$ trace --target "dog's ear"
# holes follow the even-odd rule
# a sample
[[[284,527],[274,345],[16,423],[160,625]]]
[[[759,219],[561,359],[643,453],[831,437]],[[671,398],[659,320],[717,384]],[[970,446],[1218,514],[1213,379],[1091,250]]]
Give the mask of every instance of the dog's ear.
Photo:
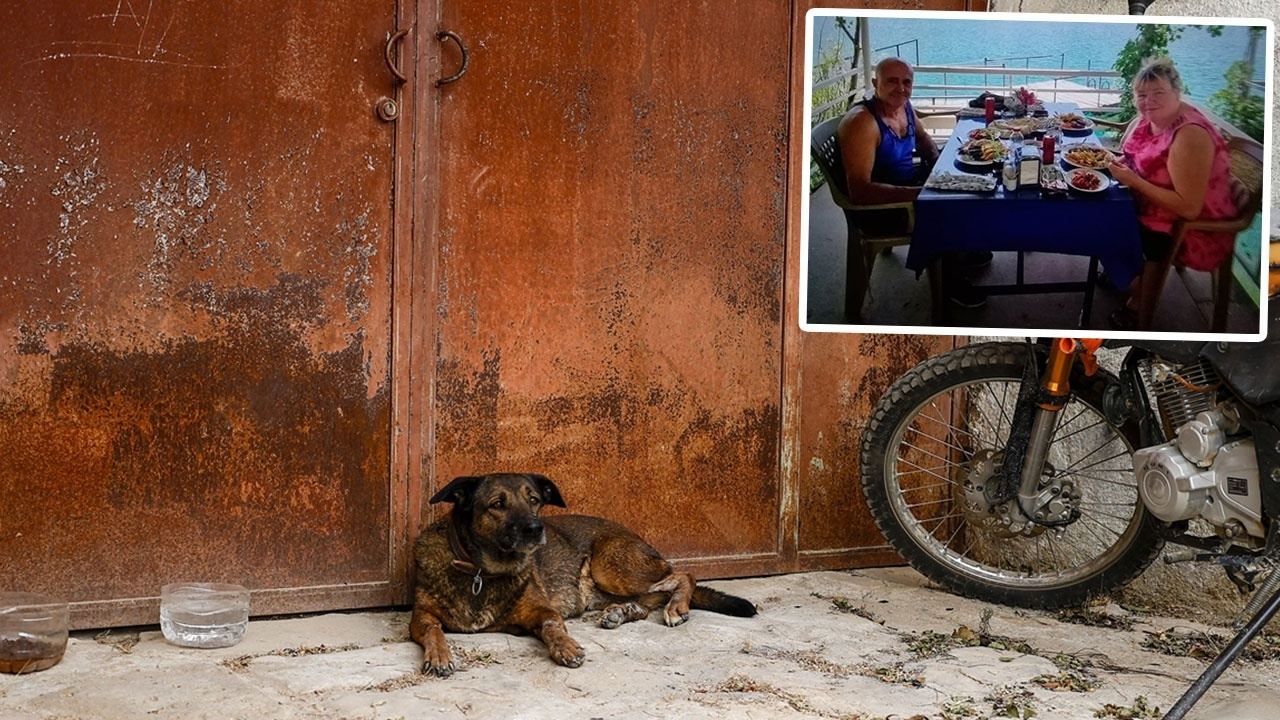
[[[476,476],[462,476],[454,479],[431,498],[428,503],[450,502],[462,510],[469,510],[474,498],[475,491],[484,478]]]
[[[544,502],[549,505],[565,508],[566,504],[558,487],[548,478],[542,475],[536,474],[530,474],[529,476],[534,483],[543,497]]]

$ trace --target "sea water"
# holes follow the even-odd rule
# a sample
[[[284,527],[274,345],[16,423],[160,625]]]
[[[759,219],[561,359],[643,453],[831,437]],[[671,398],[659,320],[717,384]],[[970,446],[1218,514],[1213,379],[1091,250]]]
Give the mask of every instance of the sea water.
[[[871,20],[871,39],[874,47],[873,62],[893,54],[917,65],[1003,65],[1016,85],[1050,78],[1035,75],[1033,68],[1112,70],[1115,60],[1127,42],[1137,36],[1137,23],[1035,22],[1003,22],[986,19],[942,19],[876,17]],[[1177,65],[1192,101],[1203,104],[1226,84],[1225,73],[1234,62],[1243,60],[1250,32],[1244,26],[1225,26],[1218,37],[1201,28],[1185,26],[1181,36],[1170,44],[1169,55]],[[842,55],[847,57],[853,48],[843,31],[835,26],[833,17],[815,17],[813,63],[822,57],[821,50],[834,43],[842,44]],[[1265,45],[1260,42],[1254,50],[1254,77],[1260,81],[1271,58],[1265,57]],[[943,84],[943,77],[920,73],[915,79],[917,84]],[[977,76],[954,76],[951,83],[974,84]],[[973,96],[977,93],[957,92],[956,96]],[[994,76],[991,81],[1003,80],[1002,76]]]

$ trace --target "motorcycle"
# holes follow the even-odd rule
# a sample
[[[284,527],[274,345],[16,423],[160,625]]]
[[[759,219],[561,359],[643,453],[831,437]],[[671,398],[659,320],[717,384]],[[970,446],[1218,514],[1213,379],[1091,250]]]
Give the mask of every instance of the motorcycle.
[[[863,492],[872,516],[892,547],[923,575],[955,593],[995,603],[1042,609],[1078,606],[1130,583],[1157,559],[1168,544],[1182,548],[1165,556],[1167,562],[1194,560],[1219,563],[1243,593],[1253,593],[1237,621],[1238,635],[1165,717],[1180,719],[1280,608],[1280,485],[1280,302],[1272,298],[1269,339],[1260,343],[1051,339],[982,343],[958,347],[924,361],[895,381],[881,399],[864,431],[860,462]],[[1106,348],[1124,356],[1113,371],[1099,366],[1098,353]]]

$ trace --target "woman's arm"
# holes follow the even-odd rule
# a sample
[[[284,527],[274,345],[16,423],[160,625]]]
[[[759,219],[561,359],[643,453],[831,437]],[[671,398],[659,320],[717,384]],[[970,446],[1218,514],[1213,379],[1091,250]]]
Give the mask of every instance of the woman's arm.
[[[1114,178],[1158,205],[1182,218],[1190,220],[1199,217],[1203,209],[1213,161],[1214,149],[1213,139],[1205,128],[1197,125],[1187,125],[1177,131],[1169,150],[1167,164],[1173,188],[1164,188],[1153,184],[1127,168],[1117,165],[1111,167]]]

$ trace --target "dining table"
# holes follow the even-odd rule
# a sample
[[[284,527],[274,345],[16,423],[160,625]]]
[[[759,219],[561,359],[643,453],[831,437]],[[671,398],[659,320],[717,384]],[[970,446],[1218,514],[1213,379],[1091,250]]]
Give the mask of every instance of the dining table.
[[[988,295],[1043,293],[1083,293],[1079,327],[1089,328],[1094,289],[1101,265],[1110,284],[1122,290],[1142,271],[1143,260],[1136,207],[1131,190],[1116,183],[1102,170],[1108,186],[1088,193],[1069,187],[1066,192],[1044,192],[1038,183],[1007,191],[1000,180],[1001,162],[977,167],[960,159],[961,147],[970,140],[971,131],[989,127],[985,117],[959,117],[916,202],[914,231],[905,265],[910,270],[929,272],[934,323],[945,324],[947,317],[943,273],[947,271],[943,258],[949,253],[982,252],[1017,252],[1016,279],[1014,283],[974,285]],[[1056,253],[1090,258],[1086,277],[1047,282],[1026,282],[1024,260],[1025,253]],[[987,176],[995,180],[995,189],[976,191],[931,188],[941,173]],[[1054,162],[1066,172],[1075,169],[1063,156],[1076,143],[1102,147],[1091,127],[1083,131],[1067,134],[1056,142]],[[1072,103],[1044,103],[1046,117],[1080,112]],[[1040,153],[1039,138],[1033,135],[1021,151]]]

